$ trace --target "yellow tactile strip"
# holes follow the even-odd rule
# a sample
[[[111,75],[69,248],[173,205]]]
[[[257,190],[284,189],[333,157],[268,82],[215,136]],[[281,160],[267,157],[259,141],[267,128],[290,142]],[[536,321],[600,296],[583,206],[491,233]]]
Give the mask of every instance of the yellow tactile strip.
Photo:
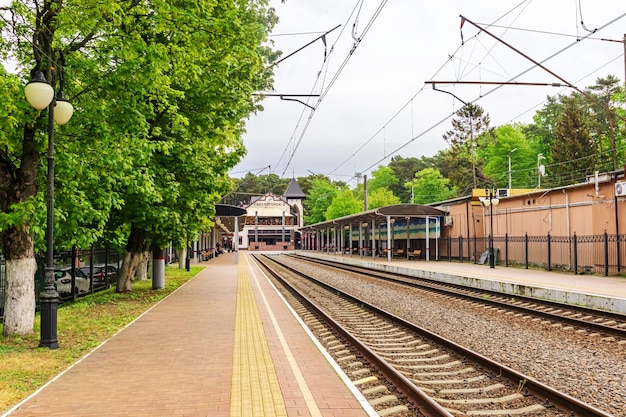
[[[231,401],[230,416],[234,417],[249,416],[261,416],[270,417],[274,416],[287,417],[287,412],[274,367],[250,280],[244,260],[241,256],[238,267],[238,280],[233,358],[231,392]]]

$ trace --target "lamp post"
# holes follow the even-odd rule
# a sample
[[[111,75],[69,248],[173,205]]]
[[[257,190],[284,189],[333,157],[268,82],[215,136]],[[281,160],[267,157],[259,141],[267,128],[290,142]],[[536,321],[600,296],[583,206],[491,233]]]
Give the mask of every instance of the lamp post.
[[[537,156],[537,163],[538,183],[538,187],[536,188],[540,189],[541,187],[541,178],[545,173],[545,166],[541,165],[540,161],[545,158],[541,152]]]
[[[46,252],[46,263],[43,290],[40,294],[41,309],[40,320],[40,347],[47,347],[51,349],[58,349],[57,330],[57,320],[58,294],[54,286],[54,194],[54,123],[61,125],[66,123],[71,118],[73,111],[72,105],[66,100],[62,90],[62,85],[55,98],[55,86],[56,82],[54,68],[50,72],[50,82],[46,81],[42,72],[37,69],[32,80],[25,88],[25,94],[28,101],[35,109],[42,110],[47,107],[48,111],[47,192]]]
[[[495,268],[495,256],[493,244],[493,206],[498,206],[499,200],[497,197],[496,190],[492,189],[485,189],[485,193],[486,197],[481,200],[484,207],[489,207],[490,213],[490,231],[488,241],[489,239],[489,247],[488,251],[489,255],[489,262],[490,268]]]
[[[512,177],[511,158],[511,154],[517,150],[517,148],[513,148],[513,149],[509,151],[508,158],[508,185],[509,191],[512,187]]]

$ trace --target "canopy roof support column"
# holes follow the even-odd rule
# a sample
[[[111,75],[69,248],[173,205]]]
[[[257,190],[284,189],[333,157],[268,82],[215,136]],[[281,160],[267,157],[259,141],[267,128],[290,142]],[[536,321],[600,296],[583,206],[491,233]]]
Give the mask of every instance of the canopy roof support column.
[[[392,255],[391,238],[391,216],[387,216],[387,262],[391,262]]]

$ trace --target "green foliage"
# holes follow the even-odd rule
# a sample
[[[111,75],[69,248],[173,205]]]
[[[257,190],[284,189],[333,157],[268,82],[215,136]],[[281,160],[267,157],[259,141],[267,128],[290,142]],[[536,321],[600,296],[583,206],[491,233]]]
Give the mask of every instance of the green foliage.
[[[399,181],[395,184],[391,185],[389,188],[394,194],[399,197],[401,201],[407,203],[411,202],[411,189],[407,190],[404,186],[406,183],[412,181],[417,172],[425,168],[440,165],[436,161],[436,157],[430,157],[422,156],[420,159],[413,157],[404,158],[400,156],[393,156],[388,166],[393,170],[395,176]]]
[[[455,117],[452,121],[453,130],[447,132],[442,136],[450,146],[449,150],[442,155],[445,167],[441,170],[450,180],[453,185],[464,193],[469,191],[480,183],[492,181],[482,173],[481,162],[477,159],[476,150],[479,145],[481,136],[488,132],[490,120],[488,114],[485,114],[484,109],[478,105],[470,103],[458,110]]]
[[[336,195],[332,200],[332,202],[325,212],[325,220],[329,220],[357,213],[363,211],[363,202],[355,198],[353,192],[348,189],[339,190]]]
[[[562,110],[562,104],[559,102],[562,96],[548,96],[546,103],[543,108],[538,110],[533,117],[534,124],[525,126],[523,130],[527,138],[536,143],[538,147],[537,152],[542,154],[549,159],[551,158],[551,147],[555,140],[554,133],[556,129],[556,121]]]
[[[386,188],[378,188],[374,190],[369,192],[368,197],[368,209],[370,210],[390,205],[401,204],[401,199],[394,195],[392,191]]]
[[[442,176],[438,170],[433,168],[426,168],[415,174],[415,180],[404,185],[409,188],[414,187],[414,196],[416,204],[427,204],[440,201],[443,201],[456,196],[457,190],[449,185],[450,181]]]
[[[377,190],[381,188],[385,188],[390,190],[399,183],[399,181],[395,174],[393,169],[388,166],[379,166],[376,170],[372,172],[372,178],[368,182],[368,191],[371,192]]]
[[[314,179],[310,190],[306,200],[304,201],[304,205],[307,211],[305,215],[305,224],[314,224],[327,220],[326,213],[336,195],[338,194],[339,188],[324,179]]]
[[[241,178],[234,178],[232,191],[224,197],[224,201],[228,204],[236,205],[243,204],[249,204],[251,197],[260,196],[270,193],[277,195],[282,195],[286,190],[291,179],[283,178],[279,178],[277,174],[255,175],[251,173],[247,173],[245,177]]]
[[[552,146],[552,158],[551,173],[556,178],[551,182],[555,185],[565,185],[574,182],[584,182],[586,174],[592,174],[596,156],[585,117],[578,100],[572,98],[564,101],[564,109],[557,122],[555,134],[556,139]]]
[[[179,244],[209,228],[214,205],[233,186],[226,174],[246,153],[240,138],[244,130],[243,120],[259,107],[251,93],[270,86],[271,74],[266,69],[274,53],[262,46],[276,18],[263,7],[265,2],[252,2],[245,8],[229,2],[216,3],[211,1],[179,3],[155,1],[143,12],[141,4],[131,9],[124,2],[107,10],[112,16],[105,26],[105,34],[96,40],[98,55],[80,54],[70,63],[84,75],[81,85],[98,86],[84,91],[87,119],[71,123],[88,142],[81,149],[103,147],[108,153],[95,157],[75,154],[75,164],[87,159],[86,167],[99,169],[92,177],[85,171],[76,170],[76,176],[65,180],[72,189],[80,187],[75,200],[88,201],[79,212],[67,210],[75,231],[81,223],[100,231],[92,237],[120,243],[120,237],[131,223],[144,232],[148,242],[163,246],[172,241]]]
[[[509,172],[509,157],[511,165],[511,182],[512,188],[533,188],[536,184],[537,147],[525,137],[521,125],[504,125],[496,128],[484,137],[484,141],[477,152],[478,159],[484,161],[484,175],[493,180],[492,186],[496,188],[508,188]]]

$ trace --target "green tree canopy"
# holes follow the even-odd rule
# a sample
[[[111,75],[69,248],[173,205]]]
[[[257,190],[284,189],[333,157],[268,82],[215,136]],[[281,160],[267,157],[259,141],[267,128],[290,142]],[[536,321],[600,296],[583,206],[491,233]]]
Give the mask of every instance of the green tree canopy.
[[[465,190],[474,188],[478,185],[477,178],[483,176],[481,173],[481,163],[477,160],[476,149],[479,141],[479,137],[488,131],[490,120],[488,115],[481,106],[471,103],[464,106],[456,112],[456,118],[452,119],[453,130],[448,131],[442,136],[451,147],[444,157],[447,173],[452,184],[461,190]]]
[[[399,181],[395,174],[394,170],[390,167],[380,165],[376,170],[372,172],[372,178],[368,182],[368,191],[371,192],[381,188],[385,188],[390,190],[397,185]]]
[[[401,204],[401,199],[394,195],[392,191],[386,188],[377,188],[377,189],[369,193],[368,200],[368,209],[372,210],[378,208],[390,205]]]
[[[399,197],[402,202],[409,203],[411,202],[411,197],[410,190],[407,190],[404,185],[408,182],[412,181],[418,171],[428,167],[432,167],[438,165],[436,157],[429,157],[423,156],[420,158],[412,157],[404,158],[400,156],[393,156],[388,166],[393,170],[398,182],[390,186],[389,188],[395,195]]]
[[[348,189],[339,190],[325,213],[325,219],[329,220],[361,212],[363,209],[363,202],[355,198],[353,192]]]
[[[305,224],[314,224],[327,220],[326,216],[326,212],[332,203],[339,191],[339,188],[328,181],[321,179],[314,179],[310,190],[304,203],[307,213],[305,216]]]
[[[493,180],[490,186],[497,188],[508,188],[509,174],[510,174],[512,188],[533,188],[536,184],[536,166],[538,147],[531,141],[527,140],[520,125],[503,125],[496,128],[484,138],[485,142],[479,149],[477,153],[480,159],[484,161],[484,170],[485,176]],[[511,165],[511,169],[509,173],[509,160]]]
[[[457,190],[453,187],[449,185],[450,181],[442,176],[440,172],[434,168],[426,168],[415,174],[415,179],[405,185],[408,189],[414,188],[414,196],[416,204],[427,204],[445,200],[456,196]]]
[[[549,174],[554,177],[548,180],[550,185],[563,185],[575,182],[583,182],[587,174],[591,174],[594,168],[596,155],[580,100],[573,96],[571,98],[564,100],[564,109],[557,122],[555,134],[555,140],[552,146],[552,158]]]

